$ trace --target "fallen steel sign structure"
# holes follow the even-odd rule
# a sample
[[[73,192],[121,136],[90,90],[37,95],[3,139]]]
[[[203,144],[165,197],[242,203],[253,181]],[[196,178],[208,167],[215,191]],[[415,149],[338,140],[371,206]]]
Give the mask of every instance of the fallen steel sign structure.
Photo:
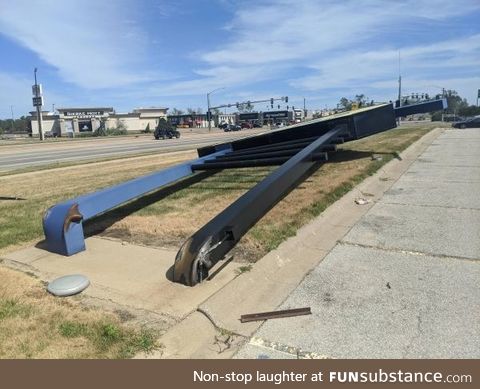
[[[260,166],[280,165],[277,169],[243,195],[190,237],[182,246],[176,256],[173,271],[173,280],[191,286],[201,282],[208,277],[209,270],[230,251],[247,231],[280,200],[301,182],[313,167],[328,160],[328,153],[336,150],[336,145],[382,132],[396,127],[396,117],[444,109],[446,105],[445,99],[397,108],[388,103],[333,115],[235,141],[198,149],[198,159],[185,163],[99,191],[55,205],[45,213],[43,224],[48,250],[69,256],[85,249],[85,245],[82,222],[193,174],[198,171]]]

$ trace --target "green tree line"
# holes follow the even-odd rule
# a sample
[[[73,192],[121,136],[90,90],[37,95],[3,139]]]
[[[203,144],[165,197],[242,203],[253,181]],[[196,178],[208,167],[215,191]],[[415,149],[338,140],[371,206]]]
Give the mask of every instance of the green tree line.
[[[11,119],[0,119],[0,134],[7,133],[21,133],[28,132],[29,130],[29,124],[27,118],[24,116],[22,116],[18,119],[13,120]]]

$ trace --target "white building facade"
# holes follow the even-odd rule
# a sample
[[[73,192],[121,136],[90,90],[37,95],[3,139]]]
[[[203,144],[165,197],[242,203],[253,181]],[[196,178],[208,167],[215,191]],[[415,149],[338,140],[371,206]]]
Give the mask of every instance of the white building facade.
[[[97,130],[103,125],[105,129],[123,129],[129,132],[140,132],[149,128],[152,132],[156,127],[160,118],[166,118],[168,109],[162,107],[138,108],[128,113],[116,113],[112,107],[93,107],[89,108],[76,107],[72,108],[57,108],[57,114],[46,112],[42,112],[42,128],[44,132],[49,132],[55,136],[64,136],[71,137],[81,133],[91,133]],[[31,125],[31,136],[39,136],[38,123],[35,111],[31,111],[29,118]]]

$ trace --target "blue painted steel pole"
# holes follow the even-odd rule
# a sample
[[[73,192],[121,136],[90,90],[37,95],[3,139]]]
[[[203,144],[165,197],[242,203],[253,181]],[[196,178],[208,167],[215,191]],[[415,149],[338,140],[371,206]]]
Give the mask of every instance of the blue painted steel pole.
[[[47,210],[43,219],[43,227],[48,250],[60,254],[69,256],[79,252],[85,250],[85,243],[82,222],[132,200],[143,196],[164,186],[193,174],[192,166],[206,161],[231,151],[227,144],[222,148],[217,148],[217,152],[206,157],[200,158],[141,177],[92,193],[75,198],[56,205]]]

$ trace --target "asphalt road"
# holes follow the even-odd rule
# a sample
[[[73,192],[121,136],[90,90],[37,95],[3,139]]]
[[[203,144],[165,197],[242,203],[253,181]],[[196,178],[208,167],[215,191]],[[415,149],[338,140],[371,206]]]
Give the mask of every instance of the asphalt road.
[[[0,146],[0,171],[10,171],[29,167],[45,165],[61,162],[72,162],[93,160],[105,158],[117,158],[147,153],[163,153],[195,149],[200,147],[245,137],[261,132],[261,130],[246,130],[248,131],[231,132],[227,133],[218,131],[200,134],[184,134],[180,139],[154,140],[152,135],[141,135],[137,137],[129,137],[77,140],[61,142],[47,142],[43,144],[31,143],[8,145]]]

